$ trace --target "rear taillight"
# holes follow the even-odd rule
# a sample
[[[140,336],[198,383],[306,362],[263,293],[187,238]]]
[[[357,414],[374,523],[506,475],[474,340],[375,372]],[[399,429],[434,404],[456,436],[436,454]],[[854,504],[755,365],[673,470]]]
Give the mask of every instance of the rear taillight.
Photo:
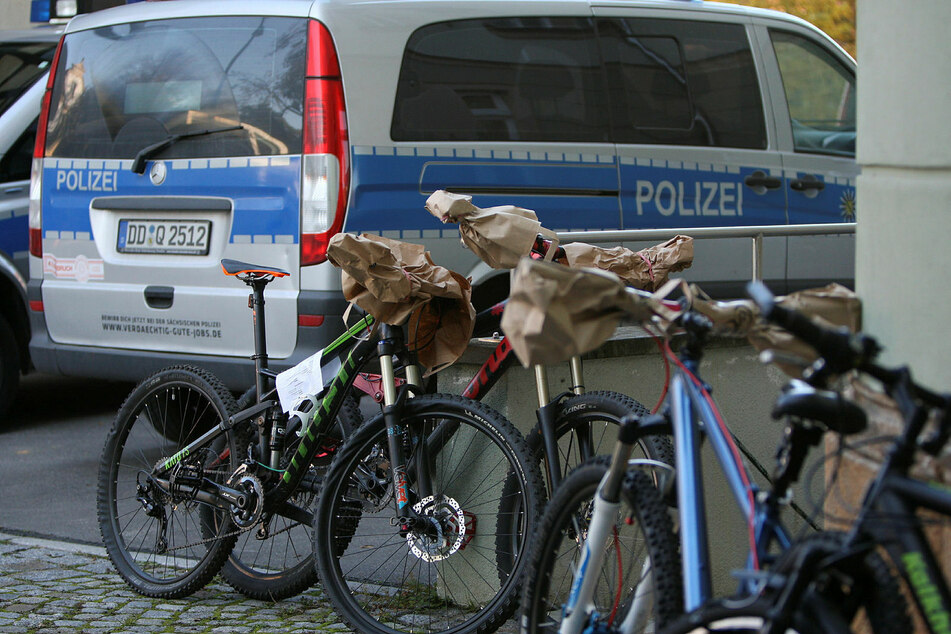
[[[326,261],[326,252],[329,239],[341,230],[348,200],[350,179],[349,144],[346,113],[340,69],[332,38],[324,25],[316,21],[309,23],[307,69],[305,83],[303,133],[301,201],[301,266],[308,266]]]
[[[43,97],[40,115],[38,121],[31,172],[31,179],[29,203],[29,244],[30,254],[37,257],[42,257],[42,185],[43,159],[45,155],[47,131],[52,89],[62,50],[63,42],[61,37],[49,73],[46,89]]]

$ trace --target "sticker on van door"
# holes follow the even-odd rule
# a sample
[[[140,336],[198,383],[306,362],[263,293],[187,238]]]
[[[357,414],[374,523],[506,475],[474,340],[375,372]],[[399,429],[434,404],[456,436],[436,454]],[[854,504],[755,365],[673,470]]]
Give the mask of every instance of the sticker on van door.
[[[43,258],[43,273],[52,275],[58,279],[71,279],[82,283],[92,280],[104,280],[104,262],[100,259],[89,259],[81,254],[74,258],[57,258],[54,254],[44,253]]]

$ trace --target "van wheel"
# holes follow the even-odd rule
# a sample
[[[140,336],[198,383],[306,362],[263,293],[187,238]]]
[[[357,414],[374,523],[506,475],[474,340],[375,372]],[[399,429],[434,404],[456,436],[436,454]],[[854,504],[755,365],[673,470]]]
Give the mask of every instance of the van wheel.
[[[20,353],[13,330],[5,318],[0,314],[0,421],[3,421],[16,396],[20,377]]]

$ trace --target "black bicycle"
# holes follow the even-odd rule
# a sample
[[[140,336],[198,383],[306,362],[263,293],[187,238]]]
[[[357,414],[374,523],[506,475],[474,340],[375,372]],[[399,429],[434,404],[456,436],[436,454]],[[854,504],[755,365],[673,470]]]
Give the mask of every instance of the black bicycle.
[[[367,315],[323,351],[321,360],[328,377],[320,391],[303,400],[289,417],[268,414],[279,410],[278,402],[270,398],[234,414],[233,397],[213,375],[197,368],[179,366],[160,371],[138,384],[122,406],[104,448],[99,474],[98,515],[105,546],[119,573],[134,590],[151,597],[183,597],[202,586],[223,566],[241,534],[268,526],[264,519],[275,516],[315,528],[316,541],[336,557],[356,548],[365,556],[395,542],[402,547],[398,566],[393,551],[365,574],[382,604],[400,597],[407,624],[389,621],[397,612],[388,612],[386,631],[465,631],[491,627],[512,615],[525,546],[541,500],[541,480],[520,434],[504,417],[484,405],[457,396],[436,394],[407,397],[416,386],[395,381],[394,358],[412,361],[401,328],[377,323]],[[318,506],[316,518],[296,497],[314,485],[307,481],[357,374],[372,362],[380,364],[387,401],[383,414],[367,422],[336,454],[323,486],[338,492],[352,484],[359,494]],[[251,285],[261,302],[255,304],[256,332],[263,334],[263,289],[286,271],[225,260],[223,268]],[[514,478],[521,483],[514,493],[507,487],[504,495],[520,497],[518,524],[528,529],[520,539],[497,531],[504,508],[502,488]],[[329,594],[346,582],[323,565],[323,580]],[[520,551],[514,557],[496,558],[497,549],[517,543]],[[362,528],[371,521],[380,529],[367,540]],[[257,351],[265,351],[263,339],[255,341]],[[447,579],[463,581],[451,587]]]
[[[883,589],[870,578],[866,566],[876,552],[883,549],[904,578],[929,632],[942,632],[948,629],[951,600],[947,583],[923,529],[929,522],[918,513],[924,509],[946,522],[951,513],[951,493],[944,484],[913,478],[910,473],[919,451],[937,457],[951,437],[951,394],[938,394],[915,382],[908,367],[887,368],[875,361],[882,347],[872,336],[823,328],[795,311],[776,305],[769,291],[762,285],[752,286],[753,296],[765,317],[815,348],[822,357],[809,369],[808,380],[814,387],[827,384],[831,376],[855,370],[876,380],[897,405],[905,422],[901,434],[893,439],[848,532],[824,531],[794,544],[764,579],[764,591],[755,601],[714,603],[684,617],[670,632],[849,632],[852,616],[861,605],[869,611],[868,618],[876,632],[912,632],[905,597],[895,588]],[[852,429],[865,426],[864,413],[853,405],[838,412],[838,419]]]

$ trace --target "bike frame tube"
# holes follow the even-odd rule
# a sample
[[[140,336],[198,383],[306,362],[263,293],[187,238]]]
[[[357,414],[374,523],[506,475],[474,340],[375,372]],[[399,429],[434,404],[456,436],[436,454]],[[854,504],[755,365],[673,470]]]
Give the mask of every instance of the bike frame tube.
[[[301,441],[298,448],[274,489],[268,492],[266,501],[269,506],[282,504],[298,486],[319,446],[320,435],[315,432],[335,417],[358,370],[372,358],[376,342],[371,338],[356,341],[337,373],[325,387],[325,395],[301,431]],[[153,475],[160,478],[185,457],[193,454],[233,428],[248,421],[262,412],[262,404],[257,404],[220,423],[165,461],[162,469]],[[343,343],[356,337],[373,323],[372,317],[367,316],[351,328],[324,351],[333,350],[340,347]]]
[[[558,631],[565,633],[581,632],[596,608],[593,601],[594,591],[601,575],[597,573],[585,574],[588,570],[597,571],[601,569],[606,550],[604,546],[613,533],[615,526],[615,518],[620,508],[620,495],[627,464],[634,446],[633,442],[617,442],[610,467],[596,490],[591,520],[583,545],[577,572],[565,608],[565,616]]]
[[[861,534],[858,541],[869,535],[875,543],[883,544],[903,577],[925,622],[932,633],[948,632],[951,627],[951,593],[929,541],[916,518],[916,509],[923,508],[951,517],[951,490],[938,483],[924,482],[894,473],[886,473],[872,494],[874,498],[871,509],[858,520],[854,531]]]
[[[682,373],[676,371],[671,380],[668,398],[671,408],[672,422],[677,470],[677,486],[684,589],[684,608],[688,612],[698,608],[711,594],[712,585],[709,564],[709,551],[705,529],[705,515],[700,450],[700,434],[698,426],[694,422],[690,396],[685,385],[686,381]]]

